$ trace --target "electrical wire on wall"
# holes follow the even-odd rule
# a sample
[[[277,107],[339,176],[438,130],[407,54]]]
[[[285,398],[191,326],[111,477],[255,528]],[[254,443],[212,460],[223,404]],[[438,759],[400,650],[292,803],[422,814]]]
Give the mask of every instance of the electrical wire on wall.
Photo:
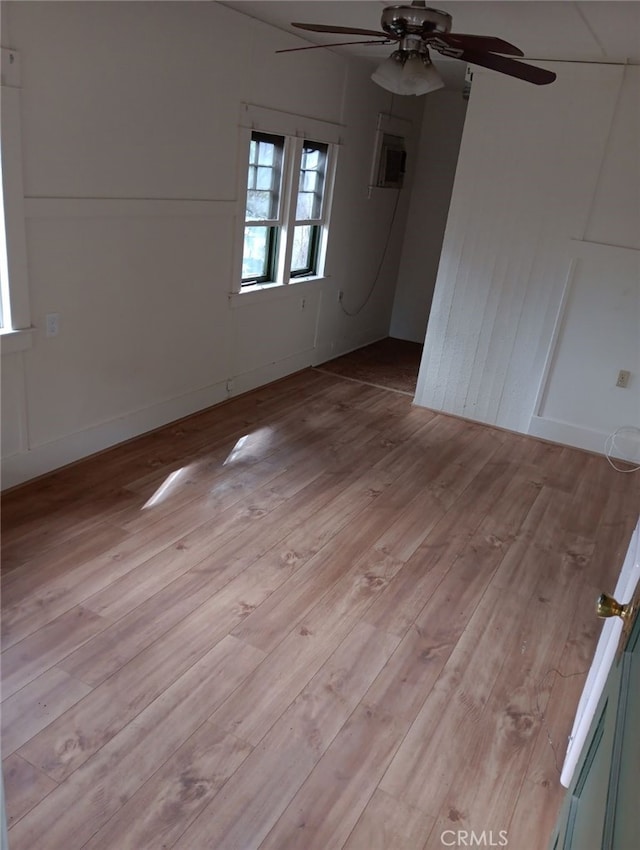
[[[369,301],[379,280],[380,274],[386,258],[397,214],[399,203],[401,189],[399,186],[397,193],[388,232],[385,241],[380,261],[377,268],[372,284],[362,304],[354,311],[350,311],[346,309],[343,302],[344,294],[341,294],[339,302],[342,312],[349,317],[355,317],[362,311]],[[388,116],[394,116],[394,101],[395,95],[391,91]],[[374,185],[373,180],[369,187],[370,192]],[[378,124],[379,129],[381,124]]]
[[[630,473],[640,471],[640,463],[637,462],[640,458],[640,428],[633,426],[621,426],[608,436],[605,442],[605,454],[610,465],[617,471],[623,473]],[[629,466],[624,468],[619,466],[614,462],[616,460],[629,464]],[[627,440],[628,444],[625,448],[620,443],[621,440]],[[629,459],[633,455],[633,459]]]
[[[352,312],[347,310],[344,306],[342,297],[340,300],[340,306],[343,313],[350,317],[355,317],[362,311],[370,299],[378,282],[381,271],[385,261],[398,209],[401,190],[398,188],[396,198],[390,223],[383,250],[381,258],[372,283],[365,299],[358,309]]]

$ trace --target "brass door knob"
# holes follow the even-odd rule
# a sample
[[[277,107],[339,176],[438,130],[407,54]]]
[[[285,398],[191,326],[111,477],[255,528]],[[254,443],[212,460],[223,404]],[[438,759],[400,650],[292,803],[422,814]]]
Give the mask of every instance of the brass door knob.
[[[619,604],[610,594],[602,593],[597,601],[597,616],[601,618],[607,618],[615,616],[621,617],[625,623],[630,622],[633,616],[634,610],[634,604],[630,602],[626,604]]]

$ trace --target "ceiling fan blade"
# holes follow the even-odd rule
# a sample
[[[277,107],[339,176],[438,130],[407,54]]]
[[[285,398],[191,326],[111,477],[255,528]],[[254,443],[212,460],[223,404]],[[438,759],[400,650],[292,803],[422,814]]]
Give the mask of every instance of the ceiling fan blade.
[[[395,38],[388,33],[366,29],[316,24],[309,24],[292,22],[292,26],[298,28],[314,32],[322,32],[336,34],[347,34],[375,36],[380,38],[384,38],[388,40],[395,40]]]
[[[338,46],[364,44],[378,44],[382,45],[391,43],[390,39],[386,38],[385,40],[375,40],[351,41],[318,45],[309,45],[302,47],[284,49],[276,50],[275,53],[295,52],[296,51],[319,49],[324,49]]]
[[[549,84],[556,79],[556,73],[505,57],[479,51],[463,50],[457,58],[472,64],[478,65],[539,85]]]
[[[517,47],[497,37],[482,36],[452,32],[443,34],[438,33],[434,39],[439,39],[456,48],[484,51],[515,56],[524,56],[524,52]]]

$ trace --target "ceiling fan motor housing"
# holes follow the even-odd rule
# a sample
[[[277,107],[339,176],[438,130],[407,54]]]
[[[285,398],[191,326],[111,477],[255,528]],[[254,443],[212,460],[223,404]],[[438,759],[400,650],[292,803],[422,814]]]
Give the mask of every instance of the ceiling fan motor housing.
[[[447,13],[434,9],[415,6],[399,5],[385,8],[382,13],[381,24],[383,30],[397,38],[401,39],[409,35],[422,37],[429,35],[445,34],[450,31],[452,23],[452,17]]]

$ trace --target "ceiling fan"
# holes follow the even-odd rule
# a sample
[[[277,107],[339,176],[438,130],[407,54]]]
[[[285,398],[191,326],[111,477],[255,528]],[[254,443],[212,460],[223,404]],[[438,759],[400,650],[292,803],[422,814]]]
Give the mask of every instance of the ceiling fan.
[[[452,17],[445,12],[427,7],[424,0],[417,0],[409,5],[395,5],[384,8],[381,19],[382,31],[320,24],[292,23],[294,27],[309,31],[348,35],[373,36],[369,40],[320,45],[276,51],[288,52],[349,44],[397,44],[397,49],[372,73],[372,79],[383,88],[400,95],[421,95],[440,88],[445,84],[430,60],[429,47],[447,57],[482,66],[537,85],[549,84],[556,79],[556,73],[509,58],[524,55],[520,49],[500,38],[451,32]]]

